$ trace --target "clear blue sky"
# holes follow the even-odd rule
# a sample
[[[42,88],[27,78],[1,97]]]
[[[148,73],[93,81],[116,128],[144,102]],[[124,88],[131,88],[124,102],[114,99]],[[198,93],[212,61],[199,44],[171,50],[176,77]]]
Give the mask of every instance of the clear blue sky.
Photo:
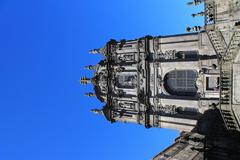
[[[82,86],[78,84],[79,78],[84,75],[92,77],[92,72],[83,70],[83,66],[96,63],[100,60],[101,56],[87,54],[89,49],[101,47],[111,38],[118,39],[132,39],[148,35],[161,35],[185,33],[185,26],[199,24],[199,19],[190,18],[191,13],[201,11],[201,7],[195,8],[185,6],[187,0],[0,0],[0,104],[0,160],[7,160],[111,160],[147,160],[172,143],[179,132],[165,129],[146,129],[140,125],[116,123],[111,124],[103,117],[92,114],[88,111],[93,108],[101,108],[101,104],[95,98],[90,99],[83,96],[84,92],[93,91],[92,86]]]

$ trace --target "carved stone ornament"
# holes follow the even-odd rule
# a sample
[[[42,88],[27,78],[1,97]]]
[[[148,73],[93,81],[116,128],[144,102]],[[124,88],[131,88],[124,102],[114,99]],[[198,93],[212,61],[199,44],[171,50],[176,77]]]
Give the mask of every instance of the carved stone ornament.
[[[176,114],[176,106],[174,105],[164,105],[166,106],[161,106],[159,107],[160,111],[160,112],[168,114]]]
[[[175,59],[175,56],[177,52],[176,50],[167,50],[167,51],[159,53],[159,58],[162,59]]]
[[[116,70],[116,72],[121,72],[125,70],[125,68],[123,67],[118,67],[114,70]]]

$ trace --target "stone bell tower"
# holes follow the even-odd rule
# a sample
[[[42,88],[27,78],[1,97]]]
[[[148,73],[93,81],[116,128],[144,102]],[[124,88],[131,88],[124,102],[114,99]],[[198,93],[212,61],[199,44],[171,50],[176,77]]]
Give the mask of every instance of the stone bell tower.
[[[192,17],[204,16],[204,26],[199,26],[187,27],[186,31],[191,33],[184,34],[152,37],[153,36],[147,36],[132,40],[110,40],[103,48],[91,50],[91,54],[103,54],[105,58],[95,66],[87,66],[86,69],[95,70],[93,78],[81,78],[81,84],[93,84],[95,92],[85,94],[90,97],[97,97],[105,106],[101,109],[93,109],[92,112],[100,115],[104,115],[108,121],[112,123],[117,122],[127,122],[143,125],[147,128],[154,127],[175,129],[181,131],[181,135],[173,144],[152,159],[182,160],[219,159],[225,160],[240,159],[240,139],[239,135],[240,127],[240,46],[240,0],[194,0],[187,5],[204,5],[204,11],[198,13],[192,14]]]
[[[200,117],[207,111],[211,109],[219,109],[226,126],[230,130],[239,130],[239,113],[238,115],[239,92],[236,88],[238,84],[239,60],[239,25],[239,9],[240,2],[236,0],[232,2],[219,0],[195,0],[187,5],[196,5],[204,3],[204,11],[192,15],[193,17],[200,16],[205,16],[205,26],[201,26],[187,27],[186,30],[193,33],[153,37],[147,36],[132,40],[123,40],[117,41],[112,39],[103,47],[99,49],[94,49],[89,52],[93,54],[103,54],[105,59],[101,61],[95,66],[87,66],[86,69],[95,70],[93,78],[82,77],[81,84],[87,84],[92,83],[94,86],[95,93],[88,93],[87,96],[92,97],[96,97],[105,104],[101,112],[110,122],[130,122],[144,125],[146,128],[155,127],[159,127],[175,129],[182,131],[190,131],[195,127]]]
[[[83,77],[81,81],[83,84],[94,83],[95,94],[86,94],[89,96],[95,96],[107,105],[103,106],[102,112],[110,122],[129,122],[141,124],[148,128],[153,127],[159,127],[175,129],[183,131],[191,131],[196,125],[198,118],[207,110],[216,107],[219,102],[219,82],[220,72],[216,53],[206,33],[199,28],[199,32],[185,34],[153,37],[147,36],[133,40],[120,40],[122,41],[110,40],[103,48],[91,50],[92,54],[103,54],[106,58],[94,66],[87,66],[86,69],[95,69],[94,78],[90,79]]]

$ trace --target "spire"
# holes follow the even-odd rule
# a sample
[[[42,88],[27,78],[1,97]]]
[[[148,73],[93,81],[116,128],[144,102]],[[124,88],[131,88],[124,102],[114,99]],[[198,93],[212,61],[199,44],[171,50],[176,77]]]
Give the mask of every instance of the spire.
[[[88,70],[93,70],[97,67],[96,66],[91,65],[83,67]]]
[[[91,112],[95,114],[98,114],[103,115],[103,111],[98,109],[92,109]]]
[[[90,93],[85,93],[85,96],[90,97],[95,97],[97,95],[95,93],[89,92]]]
[[[92,83],[92,79],[84,77],[81,77],[80,82],[82,84],[91,84]]]
[[[94,54],[101,54],[105,55],[107,51],[107,46],[104,46],[104,47],[96,49],[90,50],[89,53]]]

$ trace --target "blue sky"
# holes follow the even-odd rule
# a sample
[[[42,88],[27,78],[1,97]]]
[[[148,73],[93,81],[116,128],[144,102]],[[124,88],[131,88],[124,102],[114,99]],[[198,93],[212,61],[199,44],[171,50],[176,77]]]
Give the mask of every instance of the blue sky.
[[[83,66],[96,63],[103,57],[88,54],[88,50],[101,47],[111,38],[118,40],[123,39],[133,39],[147,35],[163,35],[184,33],[187,25],[193,26],[202,23],[201,19],[194,19],[189,15],[201,11],[201,7],[186,7],[186,0],[60,0],[0,0],[0,9],[0,85],[0,159],[5,160],[95,160],[126,160],[131,159],[144,160],[149,159],[157,153],[172,143],[179,132],[165,129],[146,129],[140,125],[116,123],[111,124],[103,117],[92,114],[88,111],[93,108],[101,108],[102,104],[95,99],[82,96],[85,92],[92,91],[92,86],[81,86],[78,82],[79,78],[84,75],[91,77],[93,72],[83,70]]]

